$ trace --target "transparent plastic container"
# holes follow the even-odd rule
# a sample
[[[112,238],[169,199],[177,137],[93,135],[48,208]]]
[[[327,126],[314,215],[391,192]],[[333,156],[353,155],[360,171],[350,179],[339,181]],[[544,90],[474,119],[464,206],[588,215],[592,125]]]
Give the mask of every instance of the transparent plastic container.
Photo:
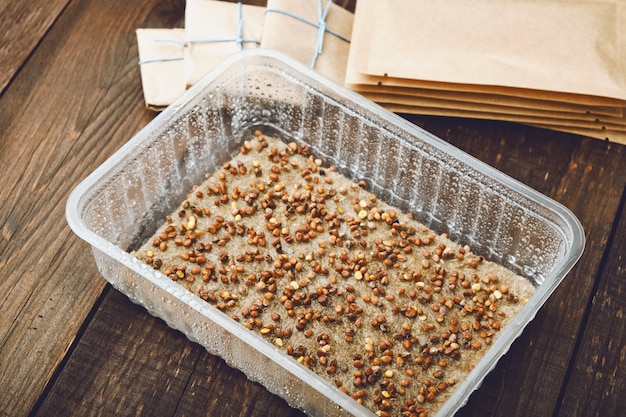
[[[384,201],[413,214],[416,219],[440,233],[445,232],[454,240],[471,246],[472,251],[510,268],[535,283],[536,293],[498,337],[467,378],[459,384],[436,416],[450,415],[457,411],[509,348],[582,254],[585,238],[580,223],[568,209],[353,92],[279,53],[258,49],[234,55],[185,93],[74,189],[67,202],[66,219],[75,233],[91,245],[99,271],[114,287],[181,332],[293,405],[314,416],[376,416],[271,344],[129,254],[151,236],[167,215],[182,201],[189,189],[236,154],[247,135],[256,129],[310,145],[312,151],[352,180],[366,179],[369,189]]]

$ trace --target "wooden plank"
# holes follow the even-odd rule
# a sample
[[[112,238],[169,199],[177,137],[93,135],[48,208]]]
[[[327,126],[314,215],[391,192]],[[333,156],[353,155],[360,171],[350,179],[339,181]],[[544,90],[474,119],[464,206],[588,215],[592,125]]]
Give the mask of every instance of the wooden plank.
[[[2,24],[2,31],[0,31],[0,96],[15,75],[36,47],[51,26],[69,2],[69,0],[53,0],[45,2],[38,2],[34,1],[20,2],[5,0],[0,0],[0,13]]]
[[[143,108],[140,80],[136,63],[137,51],[133,36],[135,27],[182,20],[182,15],[166,8],[174,3],[135,0],[110,2],[76,1],[68,7],[0,99],[0,164],[2,171],[0,218],[0,269],[4,272],[0,284],[0,403],[0,416],[26,415],[35,402],[74,339],[77,332],[105,284],[96,269],[88,247],[70,231],[65,221],[65,200],[75,185],[117,149],[154,115]]]
[[[207,410],[207,415],[218,415],[226,417],[251,416],[300,417],[306,416],[301,411],[291,408],[284,400],[270,393],[261,385],[251,381],[242,373],[231,368],[222,360],[216,357],[205,353],[201,357],[191,377],[175,415],[182,416],[202,415],[202,410]]]
[[[562,336],[556,328],[564,323],[564,319],[557,317],[563,302],[551,300],[513,348],[470,401],[467,407],[461,410],[460,415],[522,415],[525,411],[515,411],[520,407],[535,400],[537,404],[529,415],[544,415],[553,408],[571,356],[574,341]],[[186,415],[212,414],[203,410],[218,408],[229,410],[230,415],[237,415],[245,409],[252,415],[264,415],[246,407],[238,391],[230,392],[227,388],[247,383],[245,377],[210,355],[202,353],[197,365],[189,376],[190,382],[183,394],[162,390],[157,394],[179,403],[178,411]],[[555,155],[556,160],[546,166],[546,154],[562,148],[550,146],[538,153],[538,163],[534,168],[524,164],[508,172],[538,175],[537,172],[556,172],[570,165],[570,159],[579,160],[581,171],[573,168],[573,180],[588,170],[585,166],[588,158],[601,160],[608,172],[619,173],[619,164],[623,157],[623,151],[615,153],[609,150],[605,155],[600,142],[568,138],[577,142],[569,148],[564,156]],[[135,330],[126,332],[126,345],[129,350],[138,343],[151,345],[150,349],[157,349],[171,341],[160,333],[170,331],[150,324],[145,332],[141,326],[130,326]],[[107,374],[115,375],[117,367],[115,362],[110,363],[106,355],[96,355],[86,360],[75,353],[70,359],[81,365],[72,370],[69,366],[63,372],[70,381],[79,376],[81,368],[107,369]],[[492,162],[509,156],[490,155],[490,151],[476,152],[476,149],[493,149],[480,139],[477,144],[476,133],[469,124],[453,141]],[[115,320],[132,320],[123,311],[104,326],[99,318],[94,318],[91,326],[101,326],[98,331],[84,337],[84,343],[95,343],[91,338],[96,337],[101,341],[110,339],[107,326],[115,327]],[[148,402],[145,392],[137,387],[153,385],[155,376],[134,372],[133,378],[143,382],[125,383],[121,389],[131,391]],[[63,391],[64,384],[56,383],[45,412],[55,408],[51,404],[68,404],[63,398],[73,398]],[[501,134],[519,134],[520,130],[502,131],[490,122],[482,122],[480,132],[483,136],[492,138]],[[545,138],[540,135],[529,139],[516,151],[511,151],[514,158],[516,153],[522,154],[539,146]],[[534,398],[533,387],[528,381],[535,376],[537,385],[552,387],[551,380],[556,381],[556,394],[544,388],[538,388],[548,399]],[[142,355],[123,365],[142,369],[147,366],[154,366],[149,355]],[[601,204],[611,203],[613,193],[606,189],[600,189],[590,199]],[[558,349],[544,352],[541,345],[547,345],[546,338],[557,338],[555,345],[563,344],[565,354],[560,355]],[[120,400],[110,394],[99,406],[104,407],[114,407]],[[89,401],[88,384],[76,384],[83,387],[83,392],[77,396],[81,402]],[[599,261],[589,260],[594,266],[581,273],[585,274],[598,267]],[[597,179],[589,178],[581,182],[584,191],[586,183],[595,183]],[[550,316],[562,321],[546,326],[545,321],[553,320]],[[79,401],[73,400],[72,405],[83,411]],[[584,285],[579,293],[585,300]],[[259,395],[259,401],[269,401],[266,397]],[[149,341],[150,333],[158,342]],[[523,366],[529,360],[534,366]],[[236,383],[226,382],[235,377]],[[257,396],[246,390],[246,395]],[[518,394],[522,388],[525,395]],[[441,136],[445,136],[445,131],[440,131]],[[612,160],[610,155],[617,155]],[[75,390],[81,387],[70,387]]]
[[[572,210],[581,221],[585,230],[587,242],[585,252],[577,265],[555,292],[510,350],[458,415],[465,416],[483,415],[536,416],[552,415],[559,406],[558,401],[561,390],[567,383],[567,372],[588,305],[594,295],[593,290],[600,273],[603,252],[611,232],[626,180],[626,147],[581,137],[506,123],[489,123],[490,128],[485,128],[489,122],[433,118],[408,117],[413,121],[471,154],[560,202]]]
[[[600,281],[590,305],[591,311],[585,323],[584,332],[578,342],[577,353],[574,358],[570,377],[559,408],[558,416],[615,416],[623,414],[623,400],[626,393],[626,322],[623,317],[626,310],[626,211],[624,207],[626,200],[626,188],[622,198],[621,217],[614,234],[608,244]]]
[[[0,162],[7,170],[5,188],[0,190],[4,202],[0,209],[0,266],[9,274],[0,285],[0,386],[17,387],[0,393],[0,415],[24,414],[51,374],[103,285],[86,249],[61,223],[63,203],[70,189],[153,115],[143,110],[132,31],[136,27],[160,27],[181,18],[182,2],[151,2],[138,0],[103,4],[86,0],[72,3],[51,32],[0,101],[0,158]],[[624,148],[578,137],[507,124],[428,118],[415,120],[451,142],[569,206],[583,220],[590,244],[581,262],[473,398],[460,415],[551,415],[558,406],[558,398],[599,270],[602,250],[608,239],[624,182]],[[114,412],[121,401],[135,411],[170,411],[175,402],[181,415],[211,414],[206,405],[228,409],[232,416],[249,409],[255,416],[270,408],[274,414],[289,415],[293,412],[272,401],[283,401],[246,387],[244,392],[262,403],[260,409],[223,388],[246,383],[247,379],[195,345],[179,341],[180,335],[141,311],[135,318],[129,300],[111,300],[120,294],[110,292],[42,403],[41,415],[60,409],[70,414],[82,409],[82,402]],[[89,381],[101,382],[108,378],[115,382],[108,391],[102,384],[98,396],[90,392]],[[191,350],[169,363],[161,348]],[[119,354],[131,355],[135,347],[145,354],[120,363]],[[109,350],[99,347],[121,331],[125,332]],[[85,354],[96,346],[102,349],[100,356]],[[102,373],[84,380],[83,370]],[[104,36],[111,43],[93,49]],[[41,260],[30,266],[24,262],[34,256]],[[117,376],[120,366],[131,379]]]
[[[125,296],[114,290],[110,290],[109,295],[100,306],[91,325],[87,328],[82,341],[72,353],[73,360],[68,362],[47,399],[39,410],[38,415],[48,416],[57,415],[119,415],[122,410],[124,414],[131,415],[143,413],[147,415],[173,415],[178,403],[170,396],[154,395],[162,391],[176,393],[177,398],[185,388],[189,374],[199,359],[201,348],[190,342],[180,333],[170,329],[162,322],[153,318],[140,306],[130,303]],[[141,336],[132,338],[129,344],[128,334]]]
[[[40,416],[144,415],[149,416],[159,415],[178,416],[192,415],[249,416],[303,416],[300,412],[291,408],[281,399],[269,393],[262,386],[247,379],[241,372],[231,369],[220,359],[209,354],[199,345],[190,341],[181,333],[167,327],[164,322],[151,316],[140,306],[133,304],[122,294],[114,290],[110,290],[52,389],[35,415]]]
[[[143,108],[134,29],[141,27],[181,27],[185,0],[157,1],[135,0],[110,2],[78,1],[70,4],[0,98],[0,162],[2,177],[0,216],[0,266],[4,273],[0,285],[0,389],[0,416],[27,414],[74,342],[75,335],[105,285],[95,267],[87,246],[71,233],[64,220],[64,204],[71,189],[155,115]],[[3,30],[2,52],[8,51],[5,40],[27,37],[31,27],[22,23],[44,16],[50,24],[58,15],[51,9],[53,2],[29,2],[29,6],[4,2],[0,6],[3,29],[14,28],[9,35]]]

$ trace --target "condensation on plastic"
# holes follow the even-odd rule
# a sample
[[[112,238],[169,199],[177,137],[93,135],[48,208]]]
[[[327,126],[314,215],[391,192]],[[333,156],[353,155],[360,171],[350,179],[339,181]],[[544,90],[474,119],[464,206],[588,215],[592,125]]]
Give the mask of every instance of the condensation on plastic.
[[[136,135],[72,191],[66,206],[67,221],[76,234],[91,245],[99,271],[114,287],[164,321],[284,399],[312,416],[375,415],[245,327],[131,256],[129,252],[151,236],[167,214],[177,206],[191,187],[235,154],[249,133],[257,128],[278,135],[284,140],[306,143],[320,157],[353,180],[365,179],[370,190],[387,202],[414,214],[415,218],[440,233],[447,232],[452,239],[471,246],[473,251],[514,270],[534,283],[537,291],[465,380],[460,383],[436,416],[450,415],[458,410],[523,330],[582,254],[585,238],[579,221],[564,207],[367,100],[279,53],[257,49],[235,55],[198,83]]]

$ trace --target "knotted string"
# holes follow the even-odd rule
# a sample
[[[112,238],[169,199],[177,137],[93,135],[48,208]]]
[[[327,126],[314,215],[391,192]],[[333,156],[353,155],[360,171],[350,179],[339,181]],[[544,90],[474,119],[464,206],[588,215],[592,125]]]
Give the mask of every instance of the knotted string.
[[[219,38],[197,39],[188,40],[185,44],[198,43],[212,43],[235,42],[238,44],[240,52],[243,48],[243,43],[254,43],[260,45],[260,41],[255,39],[243,38],[243,32],[244,20],[242,14],[242,2],[237,3],[238,7],[238,32],[236,37],[232,38]]]
[[[322,0],[318,0],[318,22],[316,23],[281,9],[273,8],[267,8],[264,13],[272,12],[279,13],[293,18],[299,21],[314,27],[318,29],[317,42],[314,55],[310,67],[315,68],[319,56],[323,52],[324,34],[328,33],[340,39],[349,43],[350,40],[338,33],[331,30],[326,27],[326,20],[333,0],[329,0],[325,9],[322,5]]]
[[[155,39],[154,42],[167,42],[179,44],[180,46],[184,48],[193,43],[213,43],[236,42],[240,51],[243,50],[243,43],[251,43],[260,44],[260,40],[243,38],[243,32],[244,22],[242,10],[242,2],[237,3],[238,15],[238,29],[236,37],[217,38],[197,39],[192,39],[185,42],[169,39]],[[141,65],[147,63],[154,62],[175,61],[185,59],[182,57],[164,57],[160,58],[156,58],[140,60],[138,64]]]

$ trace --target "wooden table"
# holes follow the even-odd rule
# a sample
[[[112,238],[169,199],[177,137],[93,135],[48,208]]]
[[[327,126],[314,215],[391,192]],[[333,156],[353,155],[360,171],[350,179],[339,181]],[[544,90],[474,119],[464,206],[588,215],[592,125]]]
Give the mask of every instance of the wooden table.
[[[64,211],[67,195],[76,185],[156,115],[144,108],[138,67],[135,29],[143,27],[181,27],[185,3],[181,0],[57,0],[21,2],[0,0],[0,200],[0,416],[138,415],[291,416],[302,415],[281,400],[150,315],[109,286],[98,273],[88,246],[74,235],[65,222]],[[623,416],[620,399],[626,392],[626,261],[626,217],[624,210],[626,176],[626,147],[603,141],[508,123],[414,116],[408,119],[475,156],[567,206],[580,218],[586,232],[587,248],[581,260],[459,414],[463,416]],[[351,9],[354,2],[339,2]]]

